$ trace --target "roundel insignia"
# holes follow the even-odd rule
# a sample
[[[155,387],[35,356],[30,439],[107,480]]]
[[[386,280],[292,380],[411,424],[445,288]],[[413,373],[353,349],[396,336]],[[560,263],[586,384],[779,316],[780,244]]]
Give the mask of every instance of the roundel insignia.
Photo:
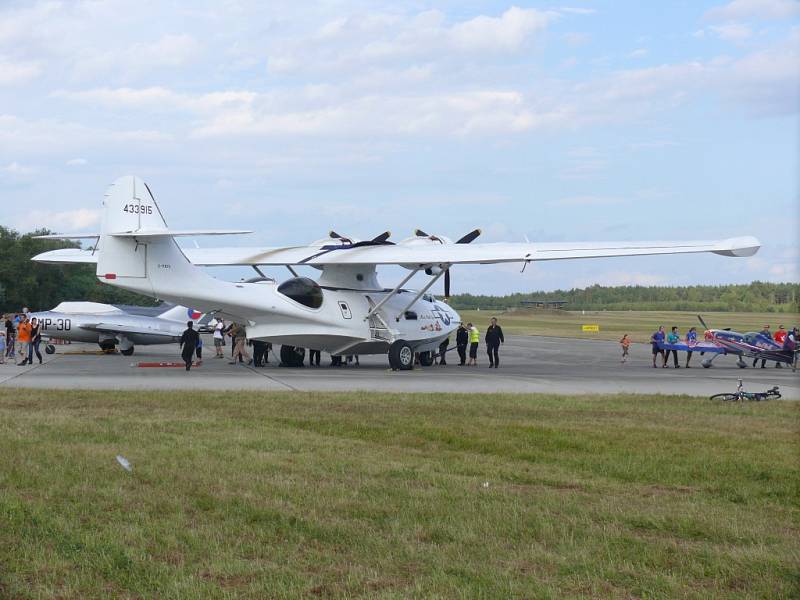
[[[193,320],[195,320],[199,319],[202,315],[202,313],[191,308],[187,310],[188,317]]]

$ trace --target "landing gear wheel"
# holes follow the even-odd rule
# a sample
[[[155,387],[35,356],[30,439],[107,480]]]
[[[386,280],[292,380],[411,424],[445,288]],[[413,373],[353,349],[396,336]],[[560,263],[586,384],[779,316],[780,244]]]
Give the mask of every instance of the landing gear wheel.
[[[49,355],[50,355],[54,354],[56,350],[54,345],[52,344],[47,344],[45,347],[45,353]]]
[[[712,364],[710,360],[704,360],[700,363],[702,367],[707,369],[712,367]]]
[[[424,367],[428,367],[433,365],[434,360],[433,355],[430,351],[426,352],[421,352],[418,356],[420,365]]]
[[[411,346],[405,340],[397,340],[391,344],[388,355],[390,366],[393,370],[412,370],[414,365],[414,352]]]
[[[122,355],[126,356],[130,356],[134,354],[134,346],[129,347],[131,348],[125,349],[121,349],[120,351]]]
[[[747,365],[743,360],[739,359],[736,364],[739,368],[743,369],[747,368]]]
[[[305,349],[301,347],[282,345],[280,351],[281,366],[296,368],[303,366],[305,355]]]

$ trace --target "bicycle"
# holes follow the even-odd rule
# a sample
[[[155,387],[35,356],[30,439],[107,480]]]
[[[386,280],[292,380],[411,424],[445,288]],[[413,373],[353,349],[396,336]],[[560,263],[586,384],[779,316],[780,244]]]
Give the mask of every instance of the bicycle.
[[[710,396],[710,400],[731,401],[763,401],[781,399],[781,394],[779,390],[779,386],[775,386],[765,392],[747,392],[743,390],[743,380],[739,379],[736,393],[721,393]]]

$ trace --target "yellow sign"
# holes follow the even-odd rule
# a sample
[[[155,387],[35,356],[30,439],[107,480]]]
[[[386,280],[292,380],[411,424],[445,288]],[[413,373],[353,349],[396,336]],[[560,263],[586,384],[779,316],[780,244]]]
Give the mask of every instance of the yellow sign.
[[[582,331],[585,332],[598,332],[601,330],[600,329],[599,325],[595,324],[589,324],[587,325],[582,325]]]

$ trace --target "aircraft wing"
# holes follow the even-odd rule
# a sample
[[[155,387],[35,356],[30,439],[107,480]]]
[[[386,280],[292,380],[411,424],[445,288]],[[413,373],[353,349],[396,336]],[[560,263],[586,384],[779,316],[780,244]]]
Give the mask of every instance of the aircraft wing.
[[[237,265],[349,265],[368,264],[381,265],[398,264],[407,266],[445,264],[482,264],[627,256],[710,252],[728,256],[752,256],[759,248],[761,243],[753,236],[714,241],[655,242],[603,242],[430,244],[418,245],[390,244],[355,246],[339,245],[274,248],[186,248],[182,251],[193,264],[208,266]]]
[[[748,236],[721,240],[701,241],[524,243],[421,244],[333,245],[320,245],[281,247],[182,248],[182,251],[192,264],[203,266],[266,265],[392,265],[419,266],[445,264],[485,264],[570,259],[709,252],[727,256],[745,257],[755,254],[761,245],[756,238]],[[97,263],[97,255],[90,250],[62,249],[38,254],[31,260],[48,263]]]
[[[166,338],[177,338],[181,336],[169,331],[156,329],[152,329],[145,327],[138,327],[109,323],[95,323],[93,324],[81,324],[81,328],[100,332],[109,333],[134,334],[147,335],[162,336]]]

